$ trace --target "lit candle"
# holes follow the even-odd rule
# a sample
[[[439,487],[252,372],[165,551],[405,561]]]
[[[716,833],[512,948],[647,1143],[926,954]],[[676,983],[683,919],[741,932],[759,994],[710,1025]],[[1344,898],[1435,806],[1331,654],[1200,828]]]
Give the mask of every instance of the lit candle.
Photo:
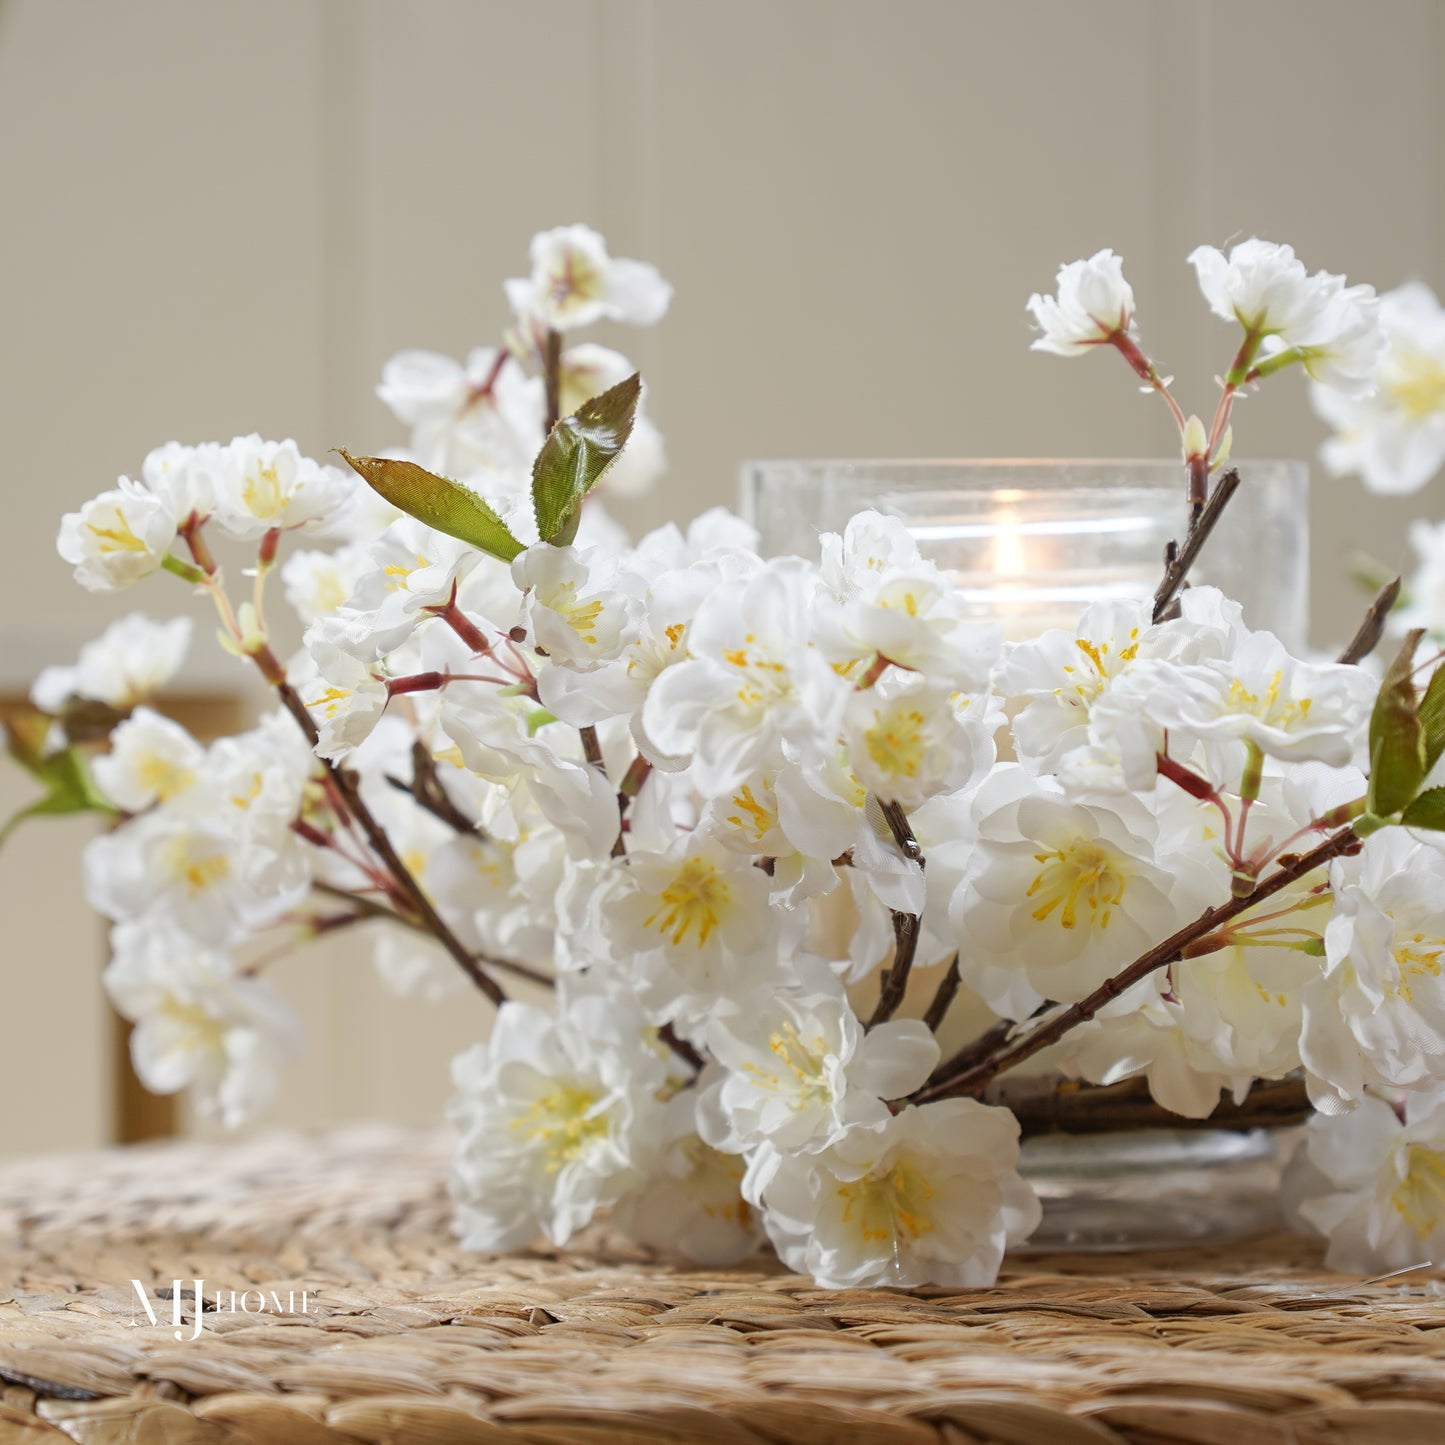
[[[1007,638],[1017,641],[1056,627],[1074,627],[1081,612],[1094,600],[1147,600],[1163,574],[1165,547],[1186,525],[1182,472],[1179,461],[837,461],[748,463],[743,470],[743,511],[758,526],[763,553],[816,556],[818,532],[843,530],[852,515],[870,508],[901,519],[927,557],[952,577],[968,615],[1000,624]],[[1198,580],[1216,582],[1243,604],[1251,626],[1268,628],[1292,646],[1303,646],[1307,593],[1307,470],[1299,462],[1241,463],[1247,481],[1196,573]]]

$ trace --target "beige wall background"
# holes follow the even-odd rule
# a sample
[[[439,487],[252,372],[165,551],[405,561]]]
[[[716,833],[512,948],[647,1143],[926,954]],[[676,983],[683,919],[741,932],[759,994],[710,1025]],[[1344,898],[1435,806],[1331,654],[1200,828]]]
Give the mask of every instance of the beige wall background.
[[[645,369],[673,463],[664,487],[627,513],[639,527],[732,498],[738,461],[760,455],[1151,455],[1173,446],[1165,418],[1105,359],[1071,365],[1030,354],[1023,302],[1062,262],[1109,244],[1126,256],[1148,343],[1203,410],[1231,338],[1201,303],[1183,257],[1195,243],[1256,234],[1293,243],[1307,262],[1387,287],[1416,276],[1445,289],[1444,4],[1429,0],[759,0],[5,0],[0,14],[0,423],[6,549],[0,577],[0,691],[72,652],[119,608],[74,589],[52,549],[57,516],[137,465],[151,445],[251,431],[364,450],[399,438],[371,391],[385,357],[405,345],[457,353],[495,338],[506,321],[499,280],[522,271],[533,230],[583,218],[605,231],[616,253],[654,259],[677,285],[675,309],[658,331],[615,338]],[[76,825],[35,826],[0,861],[0,1154],[102,1141],[110,1128],[108,1025],[97,984],[100,930],[79,899]],[[487,1027],[480,1000],[438,1012],[383,997],[363,959],[340,951],[297,962],[289,984],[312,1038],[273,1121],[310,1125],[353,1117],[436,1118],[450,1054]],[[1355,485],[1319,479],[1312,511],[1320,641],[1347,631],[1361,603],[1336,577],[1354,547],[1401,565],[1407,519],[1439,510],[1445,483],[1408,502],[1367,501]],[[1235,413],[1240,455],[1312,457],[1321,435],[1294,377]],[[163,613],[179,600],[158,580],[120,601]],[[214,690],[241,686],[239,666],[216,654],[202,676]],[[25,796],[23,781],[0,769],[0,808]]]

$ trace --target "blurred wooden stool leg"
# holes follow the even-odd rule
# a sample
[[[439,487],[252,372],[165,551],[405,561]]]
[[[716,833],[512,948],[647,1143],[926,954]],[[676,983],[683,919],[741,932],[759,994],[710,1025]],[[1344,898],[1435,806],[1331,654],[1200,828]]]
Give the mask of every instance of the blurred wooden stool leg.
[[[112,1133],[115,1142],[125,1144],[172,1137],[179,1133],[179,1099],[177,1095],[157,1095],[146,1090],[135,1073],[131,1060],[129,1044],[132,1024],[112,1011],[111,1049]]]

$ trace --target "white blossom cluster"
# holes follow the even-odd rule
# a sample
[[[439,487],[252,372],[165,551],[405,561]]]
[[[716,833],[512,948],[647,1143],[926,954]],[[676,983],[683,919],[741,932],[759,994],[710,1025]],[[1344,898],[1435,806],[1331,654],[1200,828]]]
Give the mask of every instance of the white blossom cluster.
[[[497,988],[550,987],[549,1007],[506,998],[488,1038],[455,1061],[453,1196],[466,1243],[492,1252],[569,1239],[603,1210],[639,1240],[721,1265],[769,1241],[786,1263],[827,1286],[986,1283],[1040,1219],[1040,1203],[1019,1172],[1019,1120],[968,1073],[991,1056],[939,1044],[965,1015],[1007,1050],[1058,1019],[1070,1022],[1038,1062],[1095,1085],[1142,1077],[1158,1106],[1197,1120],[1259,1081],[1299,1076],[1322,1111],[1297,1209],[1352,1266],[1445,1244],[1445,857],[1438,833],[1374,815],[1378,683],[1360,666],[1296,657],[1213,588],[1186,588],[1156,622],[1154,601],[1094,603],[1074,627],[1005,645],[894,518],[864,511],[807,557],[760,558],[750,527],[721,509],[630,542],[590,503],[575,542],[544,541],[524,513],[559,337],[598,318],[654,322],[671,294],[652,267],[611,258],[596,233],[572,226],[536,238],[531,276],[507,285],[517,324],[502,347],[457,364],[411,352],[389,363],[380,392],[411,430],[410,460],[467,479],[521,539],[510,562],[379,504],[350,475],[258,438],[152,453],[141,473],[64,519],[59,546],[84,586],[112,590],[164,567],[217,596],[227,645],[281,688],[280,706],[252,731],[204,746],[145,702],[175,669],[182,635],[134,619],[38,686],[35,703],[64,727],[67,701],[92,696],[122,715],[92,773],[121,824],[87,849],[88,896],[115,923],[107,989],[136,1027],[135,1063],[152,1089],[192,1087],[230,1123],[251,1116],[277,1084],[296,1026],[247,940],[375,928],[377,965],[395,988],[440,997],[469,987],[457,950]],[[1349,397],[1366,393],[1383,344],[1373,292],[1303,268],[1288,248],[1256,242],[1192,255],[1209,306],[1244,330],[1213,427],[1185,417],[1137,340],[1132,292],[1111,252],[1063,269],[1057,296],[1032,299],[1042,348],[1066,355],[1113,345],[1179,417],[1185,459],[1206,474],[1223,460],[1230,394],[1294,363]],[[559,351],[563,415],[628,373],[621,359],[582,344]],[[202,533],[258,544],[254,594],[232,612]],[[271,653],[261,590],[273,565],[306,629],[301,652],[282,663]],[[291,530],[334,544],[276,557]],[[1130,965],[1163,947],[1166,962],[1116,986]]]

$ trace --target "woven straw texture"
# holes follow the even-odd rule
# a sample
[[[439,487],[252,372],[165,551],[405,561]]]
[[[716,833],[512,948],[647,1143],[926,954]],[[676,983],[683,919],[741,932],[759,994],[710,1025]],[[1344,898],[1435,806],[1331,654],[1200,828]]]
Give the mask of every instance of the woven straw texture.
[[[443,1138],[367,1131],[314,1140],[268,1139],[241,1145],[169,1145],[15,1164],[0,1173],[0,1445],[190,1445],[494,1442],[706,1441],[726,1445],[1000,1442],[1015,1445],[1327,1445],[1445,1443],[1445,1290],[1429,1271],[1373,1285],[1322,1271],[1316,1246],[1289,1238],[1175,1254],[1017,1258],[994,1289],[824,1292],[762,1258],[741,1270],[707,1271],[645,1256],[600,1236],[561,1257],[537,1253],[490,1262],[459,1251],[449,1235]],[[156,1288],[203,1279],[204,1328],[177,1341],[166,1301],[148,1323],[131,1280]],[[216,1291],[266,1290],[270,1313],[213,1312]],[[309,1314],[277,1314],[269,1295],[306,1289]]]

